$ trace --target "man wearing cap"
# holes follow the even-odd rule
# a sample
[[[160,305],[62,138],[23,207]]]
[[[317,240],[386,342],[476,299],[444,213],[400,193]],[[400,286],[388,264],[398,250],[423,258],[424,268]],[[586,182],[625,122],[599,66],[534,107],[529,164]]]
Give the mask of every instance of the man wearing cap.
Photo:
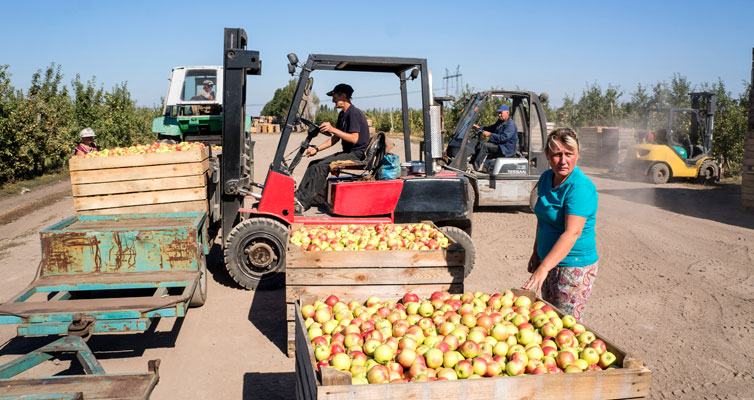
[[[214,100],[215,96],[213,89],[214,84],[212,80],[208,79],[207,79],[203,81],[203,86],[199,93],[196,95],[203,98],[207,100]]]
[[[95,138],[95,133],[93,129],[88,126],[80,131],[80,135],[82,143],[77,146],[74,152],[75,156],[83,156],[93,151],[98,151],[98,147],[96,145],[93,141],[94,136]]]
[[[499,157],[514,157],[516,153],[517,137],[517,128],[515,122],[510,118],[510,108],[506,105],[501,105],[497,110],[499,118],[493,125],[481,127],[483,136],[490,138],[488,142],[480,142],[476,152],[472,158],[471,162],[477,171],[481,169],[488,154]],[[481,128],[477,125],[474,125],[475,128]]]
[[[342,83],[326,94],[332,97],[332,101],[340,111],[335,126],[328,122],[324,122],[319,126],[320,131],[332,134],[330,138],[320,145],[306,149],[305,156],[310,157],[342,141],[342,151],[312,162],[308,166],[304,176],[295,193],[296,202],[295,207],[298,212],[304,211],[311,207],[315,197],[325,189],[331,162],[341,160],[363,160],[370,138],[369,129],[366,118],[361,110],[351,104],[351,98],[354,91],[350,85]]]

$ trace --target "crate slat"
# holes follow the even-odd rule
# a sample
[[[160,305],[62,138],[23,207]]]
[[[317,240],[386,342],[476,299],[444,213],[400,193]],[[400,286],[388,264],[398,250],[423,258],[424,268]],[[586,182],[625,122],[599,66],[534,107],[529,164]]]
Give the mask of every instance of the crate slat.
[[[458,267],[425,267],[419,268],[415,267],[393,268],[360,268],[356,271],[352,268],[328,268],[294,269],[287,271],[286,284],[294,286],[301,285],[338,285],[349,281],[371,285],[399,285],[410,280],[411,285],[459,283],[463,283],[464,273],[464,267]]]
[[[190,163],[203,161],[209,157],[209,147],[188,151],[183,151],[159,153],[137,154],[116,156],[87,158],[83,157],[72,157],[69,162],[69,168],[71,172],[78,171],[107,169],[112,168],[130,167],[138,165],[143,166],[183,163]]]
[[[70,174],[72,184],[81,184],[136,180],[137,179],[146,179],[196,175],[205,174],[209,168],[209,160],[207,159],[200,162],[176,164],[170,164],[151,166],[135,166],[97,170],[90,170],[72,171]]]
[[[77,197],[110,194],[128,193],[163,190],[191,188],[206,186],[207,182],[207,174],[178,177],[145,179],[140,179],[128,181],[124,181],[84,184],[80,184],[72,185],[73,196]]]
[[[78,197],[74,198],[74,208],[78,211],[129,206],[134,206],[182,202],[201,200],[206,200],[207,196],[207,186],[197,188],[179,189],[120,194],[105,196],[98,196]]]
[[[419,251],[415,250],[398,250],[394,251],[384,250],[373,250],[354,252],[304,251],[297,247],[289,247],[286,257],[287,269],[308,268],[341,268],[345,266],[349,268],[396,267],[405,267],[464,266],[465,252],[452,249]]]
[[[98,215],[121,214],[140,214],[163,213],[186,212],[208,212],[208,204],[207,200],[192,201],[169,203],[146,205],[118,207],[76,211],[76,215]]]

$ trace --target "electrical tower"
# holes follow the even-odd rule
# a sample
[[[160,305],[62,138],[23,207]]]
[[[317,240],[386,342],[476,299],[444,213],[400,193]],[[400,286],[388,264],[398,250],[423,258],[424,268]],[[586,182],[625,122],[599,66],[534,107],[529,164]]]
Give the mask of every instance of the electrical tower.
[[[455,73],[451,75],[446,67],[446,74],[443,78],[445,90],[445,95],[448,96],[448,85],[451,79],[455,78],[455,95],[458,96],[460,91],[460,88],[462,84],[462,78],[461,80],[462,75],[460,72],[460,65],[457,65]]]

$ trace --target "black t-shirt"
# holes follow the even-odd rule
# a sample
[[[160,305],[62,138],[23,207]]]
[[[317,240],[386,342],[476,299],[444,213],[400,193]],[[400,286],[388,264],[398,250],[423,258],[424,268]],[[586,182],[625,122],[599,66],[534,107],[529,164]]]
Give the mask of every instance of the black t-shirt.
[[[341,139],[343,151],[355,154],[358,158],[363,158],[370,139],[369,127],[366,118],[361,110],[352,105],[344,112],[340,112],[336,124],[336,128],[346,133],[359,132],[357,143],[350,143]]]

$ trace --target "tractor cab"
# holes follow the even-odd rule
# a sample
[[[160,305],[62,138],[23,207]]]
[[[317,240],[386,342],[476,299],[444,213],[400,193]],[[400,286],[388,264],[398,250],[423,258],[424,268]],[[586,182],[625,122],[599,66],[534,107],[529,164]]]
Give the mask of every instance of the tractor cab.
[[[534,92],[494,90],[473,94],[465,99],[466,103],[445,150],[444,159],[447,169],[454,171],[463,171],[475,186],[476,205],[525,205],[530,204],[536,184],[541,173],[549,167],[544,152],[547,130],[545,115],[542,103],[547,100],[547,94],[536,95]],[[516,157],[494,157],[488,156],[481,171],[473,171],[469,165],[469,160],[474,154],[481,141],[486,140],[479,129],[473,125],[488,126],[498,120],[494,110],[502,104],[510,106],[510,118],[516,123],[517,131]]]
[[[152,130],[158,134],[158,138],[179,141],[201,141],[207,143],[219,144],[221,140],[223,100],[223,66],[192,66],[173,68],[162,115],[154,120]]]

